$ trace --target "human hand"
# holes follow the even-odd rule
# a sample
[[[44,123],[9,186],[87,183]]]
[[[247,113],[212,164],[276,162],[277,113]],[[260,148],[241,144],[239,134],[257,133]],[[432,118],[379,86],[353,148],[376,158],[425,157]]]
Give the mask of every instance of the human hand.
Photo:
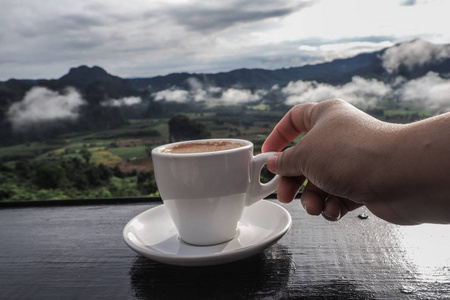
[[[301,203],[309,214],[316,215],[322,214],[327,220],[338,220],[348,212],[364,205],[377,216],[390,222],[400,224],[415,224],[423,222],[435,222],[444,223],[450,221],[449,210],[441,216],[437,210],[450,206],[448,186],[445,194],[438,196],[436,206],[427,206],[424,197],[436,193],[436,189],[449,185],[449,169],[441,166],[439,162],[424,161],[420,139],[426,139],[426,135],[433,131],[440,132],[442,126],[448,131],[449,114],[445,125],[436,126],[431,122],[410,126],[386,123],[375,119],[342,100],[329,100],[319,103],[309,103],[296,106],[290,110],[269,135],[262,148],[263,152],[274,151],[279,152],[302,132],[309,132],[294,146],[269,158],[267,165],[269,170],[282,176],[278,188],[278,199],[282,202],[291,202],[306,178],[308,182],[301,197]],[[449,167],[448,156],[450,143],[445,143],[443,147],[435,149],[435,154],[447,159],[444,165]],[[444,179],[433,180],[433,174],[442,175]],[[420,178],[418,174],[426,174],[431,180]]]

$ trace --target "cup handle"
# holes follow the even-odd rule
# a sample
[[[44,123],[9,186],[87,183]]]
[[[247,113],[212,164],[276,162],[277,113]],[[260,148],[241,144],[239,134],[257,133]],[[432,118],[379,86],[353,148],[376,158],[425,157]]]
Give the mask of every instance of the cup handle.
[[[259,154],[253,157],[251,174],[251,181],[250,190],[248,194],[249,195],[246,202],[246,206],[252,205],[263,198],[269,195],[276,190],[280,177],[281,176],[277,175],[269,182],[264,184],[260,182],[260,178],[261,170],[266,163],[267,159],[278,152],[268,152]]]

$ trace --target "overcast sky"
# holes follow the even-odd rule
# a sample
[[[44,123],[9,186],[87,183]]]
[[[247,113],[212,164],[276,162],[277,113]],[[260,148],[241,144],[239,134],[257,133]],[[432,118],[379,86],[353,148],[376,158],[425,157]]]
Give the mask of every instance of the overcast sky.
[[[122,77],[147,77],[175,72],[205,72],[212,73],[240,68],[264,68],[271,69],[301,65],[350,56],[363,51],[372,51],[387,47],[399,42],[411,40],[419,37],[434,43],[450,43],[450,0],[444,0],[236,0],[229,1],[179,0],[111,0],[107,1],[93,0],[0,0],[0,81],[12,78],[58,78],[67,73],[69,68],[81,65],[99,65],[110,73]]]

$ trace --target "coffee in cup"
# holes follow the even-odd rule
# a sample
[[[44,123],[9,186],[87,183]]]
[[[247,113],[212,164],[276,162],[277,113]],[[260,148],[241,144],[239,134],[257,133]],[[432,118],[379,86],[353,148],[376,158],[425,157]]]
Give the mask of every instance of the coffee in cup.
[[[196,141],[181,143],[177,143],[163,147],[160,151],[163,153],[183,154],[194,153],[201,153],[228,150],[245,146],[246,144],[242,142],[235,140],[222,140],[217,140]]]

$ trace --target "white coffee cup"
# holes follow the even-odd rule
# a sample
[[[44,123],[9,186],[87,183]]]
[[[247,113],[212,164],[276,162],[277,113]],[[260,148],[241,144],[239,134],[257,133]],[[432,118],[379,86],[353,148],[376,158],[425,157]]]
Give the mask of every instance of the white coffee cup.
[[[265,185],[260,182],[260,173],[268,157],[274,154],[274,152],[260,154],[253,157],[253,145],[250,141],[235,139],[206,139],[168,144],[152,149],[152,157],[157,185],[163,201],[178,231],[180,238],[187,243],[197,245],[212,245],[227,242],[236,236],[238,224],[245,207],[253,204],[275,191],[279,180],[278,175]],[[224,146],[235,147],[231,149],[220,150]],[[207,152],[195,152],[201,150]]]

